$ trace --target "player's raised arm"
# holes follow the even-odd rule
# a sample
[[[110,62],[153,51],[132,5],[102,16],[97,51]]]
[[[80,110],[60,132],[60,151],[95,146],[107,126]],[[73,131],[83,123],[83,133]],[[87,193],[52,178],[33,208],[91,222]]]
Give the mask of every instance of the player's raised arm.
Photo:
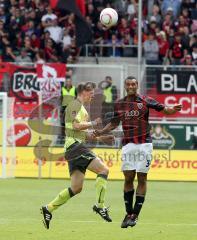
[[[165,107],[162,112],[167,115],[171,115],[177,113],[175,112],[181,111],[182,107],[182,105],[180,104],[175,104],[174,106],[170,107],[165,106]]]
[[[182,107],[182,105],[180,104],[175,104],[174,106],[170,107],[167,106],[150,97],[146,97],[147,106],[152,109],[157,110],[155,111],[160,111],[165,114],[167,115],[171,115],[177,113],[175,112],[181,111]]]

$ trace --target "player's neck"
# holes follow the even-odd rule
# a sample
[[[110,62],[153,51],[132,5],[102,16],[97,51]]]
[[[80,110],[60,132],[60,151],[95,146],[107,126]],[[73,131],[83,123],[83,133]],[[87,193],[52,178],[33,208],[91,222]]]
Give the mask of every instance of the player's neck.
[[[84,104],[85,103],[83,97],[82,96],[78,96],[77,99],[81,104]]]
[[[126,96],[129,98],[132,98],[137,96],[139,94],[135,93],[134,94],[130,94]]]

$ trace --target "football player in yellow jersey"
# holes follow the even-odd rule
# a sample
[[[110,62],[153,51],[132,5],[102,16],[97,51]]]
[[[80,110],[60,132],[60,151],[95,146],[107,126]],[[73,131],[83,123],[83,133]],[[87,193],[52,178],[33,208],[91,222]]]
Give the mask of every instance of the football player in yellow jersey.
[[[65,189],[61,191],[55,199],[45,206],[41,207],[41,212],[43,215],[43,222],[46,228],[49,229],[49,224],[52,218],[52,212],[62,205],[66,203],[69,199],[80,193],[82,190],[86,169],[87,169],[97,174],[96,183],[96,203],[93,207],[93,211],[99,214],[102,218],[108,222],[112,221],[109,216],[108,209],[104,206],[106,190],[107,183],[107,179],[109,171],[107,167],[102,160],[97,157],[91,150],[86,147],[85,143],[87,139],[93,141],[97,140],[107,142],[113,142],[113,136],[104,136],[96,137],[90,130],[97,126],[101,123],[100,117],[93,121],[89,121],[89,115],[83,104],[89,104],[94,96],[94,92],[95,84],[90,82],[85,83],[80,83],[77,89],[78,97],[69,104],[66,110],[65,118],[66,120],[66,128],[65,151],[65,157],[68,161],[68,165],[71,178],[71,183],[70,187]]]

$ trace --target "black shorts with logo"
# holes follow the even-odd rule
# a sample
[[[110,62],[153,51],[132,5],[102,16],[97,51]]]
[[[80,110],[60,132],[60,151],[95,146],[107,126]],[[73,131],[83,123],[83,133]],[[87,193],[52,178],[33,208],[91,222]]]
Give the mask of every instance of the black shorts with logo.
[[[66,152],[65,153],[65,157],[68,162],[69,171],[70,175],[76,170],[78,170],[84,174],[85,174],[87,168],[91,161],[96,158],[96,155],[83,144],[84,143],[75,142],[69,147],[68,147]]]

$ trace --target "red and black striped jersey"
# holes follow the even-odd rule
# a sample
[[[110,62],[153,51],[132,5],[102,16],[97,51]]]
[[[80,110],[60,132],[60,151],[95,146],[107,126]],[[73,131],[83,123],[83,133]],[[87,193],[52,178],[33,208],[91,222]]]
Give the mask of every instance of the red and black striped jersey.
[[[113,123],[118,124],[122,121],[123,135],[124,133],[122,144],[125,145],[128,143],[136,143],[134,144],[148,143],[152,142],[152,141],[150,133],[149,114],[149,109],[154,109],[157,111],[161,111],[166,107],[151,97],[139,95],[135,95],[133,96],[127,96],[124,98],[115,103],[114,111],[114,115],[111,121]]]

